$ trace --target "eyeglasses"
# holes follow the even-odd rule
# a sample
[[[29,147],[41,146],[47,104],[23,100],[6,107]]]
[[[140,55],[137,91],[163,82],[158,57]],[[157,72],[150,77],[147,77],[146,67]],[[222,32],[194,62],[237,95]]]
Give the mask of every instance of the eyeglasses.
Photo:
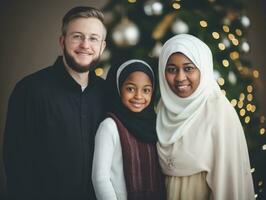
[[[98,37],[96,36],[98,35],[91,35],[87,37],[84,34],[80,33],[72,33],[74,34],[70,34],[69,37],[71,43],[80,44],[84,42],[85,42],[86,38],[90,44],[95,45],[100,44],[102,40]]]

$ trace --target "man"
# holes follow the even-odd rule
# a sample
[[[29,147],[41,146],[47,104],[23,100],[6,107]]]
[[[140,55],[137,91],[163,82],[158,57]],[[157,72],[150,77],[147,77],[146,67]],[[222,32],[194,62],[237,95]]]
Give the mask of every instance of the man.
[[[10,199],[37,200],[41,199],[45,200],[56,199],[87,200],[95,199],[91,179],[91,172],[94,138],[95,133],[104,111],[103,101],[104,97],[104,81],[95,75],[94,68],[105,47],[106,30],[103,24],[103,14],[99,10],[89,7],[75,7],[66,13],[63,19],[62,32],[60,39],[60,45],[64,55],[58,58],[54,65],[26,77],[17,84],[9,100],[7,119],[4,142],[4,157],[6,170],[8,195]]]

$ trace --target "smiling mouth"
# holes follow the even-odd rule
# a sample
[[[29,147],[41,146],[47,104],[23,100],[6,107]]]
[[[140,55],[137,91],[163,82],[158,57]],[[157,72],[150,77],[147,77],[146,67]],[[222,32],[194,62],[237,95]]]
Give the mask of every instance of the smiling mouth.
[[[140,108],[143,107],[144,104],[142,103],[131,102],[131,105],[136,108]]]
[[[177,91],[182,92],[186,92],[190,87],[190,85],[176,85],[175,88]]]

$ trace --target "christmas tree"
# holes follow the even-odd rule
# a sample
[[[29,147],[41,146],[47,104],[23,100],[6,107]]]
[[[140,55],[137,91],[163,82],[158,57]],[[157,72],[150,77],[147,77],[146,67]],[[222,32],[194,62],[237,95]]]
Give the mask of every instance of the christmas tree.
[[[249,44],[246,35],[247,29],[251,23],[245,12],[245,2],[242,0],[184,0],[113,0],[108,3],[104,9],[109,33],[107,39],[107,48],[102,57],[100,64],[103,68],[98,68],[96,72],[100,74],[104,72],[109,66],[118,67],[120,64],[128,59],[136,58],[146,60],[157,71],[159,53],[164,42],[175,34],[188,33],[196,36],[208,44],[213,53],[214,71],[218,83],[225,94],[238,113],[244,129],[249,149],[251,164],[251,169],[255,187],[256,199],[265,199],[265,177],[264,170],[266,166],[266,159],[262,159],[266,149],[265,140],[265,117],[260,114],[258,105],[256,101],[256,86],[259,76],[259,72],[252,67],[252,63],[245,58],[245,54],[249,51]]]

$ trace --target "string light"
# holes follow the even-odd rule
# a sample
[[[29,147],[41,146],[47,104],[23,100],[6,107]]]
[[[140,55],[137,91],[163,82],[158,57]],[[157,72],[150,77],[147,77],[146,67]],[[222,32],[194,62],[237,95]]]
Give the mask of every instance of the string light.
[[[238,46],[239,44],[239,40],[235,38],[232,40],[233,45]]]
[[[200,26],[204,28],[206,28],[208,25],[207,21],[203,20],[200,21]]]
[[[103,68],[96,68],[95,70],[95,74],[98,76],[102,76],[104,73],[104,72]]]
[[[225,80],[221,77],[219,77],[217,81],[220,86],[223,86],[225,82]]]
[[[239,115],[243,117],[246,113],[246,110],[242,108],[239,113],[241,114]]]
[[[247,116],[245,118],[245,122],[247,125],[250,121],[250,118],[251,117]]]
[[[136,3],[136,0],[128,0],[129,3]]]
[[[229,61],[226,59],[225,58],[222,62],[222,63],[224,67],[228,67],[229,65]]]
[[[245,98],[245,94],[244,93],[240,93],[239,98],[240,101],[243,101]]]
[[[261,128],[260,131],[260,135],[264,135],[265,133],[265,128]]]
[[[262,147],[262,150],[266,150],[266,145],[265,143]]]
[[[237,104],[237,100],[236,99],[232,99],[231,102],[231,104],[234,108]]]
[[[225,50],[225,45],[223,43],[219,43],[218,46],[219,49],[221,50]]]
[[[238,101],[237,105],[240,110],[243,106],[243,101]]]
[[[248,85],[247,88],[248,93],[251,93],[253,91],[253,87],[250,85]]]
[[[224,32],[228,33],[230,30],[228,26],[227,25],[223,25],[223,28]]]
[[[252,101],[253,99],[253,95],[252,94],[248,94],[247,97],[247,98],[248,101]]]
[[[239,53],[236,51],[234,51],[230,53],[230,58],[233,60],[239,59]]]
[[[259,76],[259,71],[258,70],[254,70],[253,73],[254,78],[258,78]]]
[[[219,33],[217,32],[213,32],[212,35],[214,39],[219,39],[220,37]]]
[[[235,31],[238,36],[242,36],[242,31],[240,29],[236,29]]]
[[[175,2],[172,4],[172,7],[177,10],[181,8],[181,5],[179,3]]]

